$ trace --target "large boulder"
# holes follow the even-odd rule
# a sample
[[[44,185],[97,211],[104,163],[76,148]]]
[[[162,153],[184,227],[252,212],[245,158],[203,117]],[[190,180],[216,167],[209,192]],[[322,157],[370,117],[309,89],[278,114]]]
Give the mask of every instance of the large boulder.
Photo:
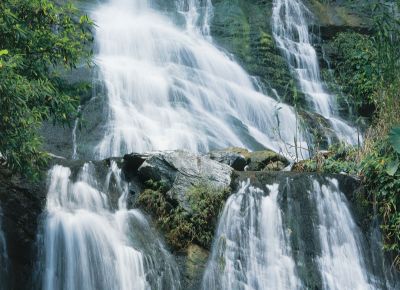
[[[255,151],[251,152],[246,149],[238,147],[230,147],[225,149],[211,152],[208,155],[210,158],[225,164],[229,165],[236,170],[241,171],[279,171],[283,169],[290,164],[287,158],[271,150],[267,150]]]
[[[234,152],[229,150],[229,148],[226,150],[218,150],[212,151],[206,155],[211,159],[227,165],[238,171],[244,171],[245,168],[247,164],[247,159],[239,152]]]
[[[186,209],[188,208],[185,194],[188,189],[201,183],[205,183],[214,188],[229,188],[231,181],[231,174],[233,169],[227,165],[213,160],[205,156],[200,156],[184,151],[168,151],[151,154],[138,169],[138,175],[141,181],[145,182],[150,180],[163,182],[169,189],[167,195],[172,199],[177,201]]]

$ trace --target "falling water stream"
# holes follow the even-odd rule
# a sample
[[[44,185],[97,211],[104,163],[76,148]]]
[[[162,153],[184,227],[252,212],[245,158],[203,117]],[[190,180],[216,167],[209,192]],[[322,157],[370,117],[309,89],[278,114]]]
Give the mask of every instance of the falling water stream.
[[[155,150],[186,149],[195,152],[207,152],[213,148],[222,148],[230,146],[239,146],[252,149],[269,148],[286,154],[295,152],[294,143],[307,149],[293,109],[256,90],[251,78],[241,67],[226,54],[213,45],[209,32],[209,20],[212,14],[212,7],[210,1],[177,1],[178,10],[185,20],[184,27],[178,26],[163,14],[153,9],[149,1],[140,1],[112,0],[98,6],[93,13],[93,17],[97,24],[96,37],[99,52],[96,58],[101,80],[105,83],[107,97],[108,113],[104,136],[96,148],[97,157],[118,156],[127,152],[141,152]]]
[[[277,202],[278,190],[278,183],[268,187],[269,196],[262,190],[250,186],[250,181],[243,182],[238,192],[229,198],[222,214],[216,235],[210,261],[206,270],[203,281],[203,289],[236,289],[241,290],[272,289],[301,289],[301,283],[297,276],[287,236],[283,227],[281,213]]]
[[[274,289],[319,289],[330,290],[349,289],[356,290],[379,289],[395,289],[379,271],[372,270],[370,257],[367,250],[365,239],[353,218],[345,196],[338,188],[338,180],[332,179],[311,178],[305,181],[296,181],[294,186],[285,187],[287,180],[280,180],[272,185],[266,185],[265,190],[252,186],[249,180],[241,183],[239,190],[229,198],[222,213],[206,271],[203,278],[203,289],[242,289],[251,290]],[[289,207],[295,206],[288,195],[301,195],[296,200],[304,199],[300,205],[300,214],[314,217],[305,223],[301,216],[295,216],[296,210],[285,208],[284,204],[289,202]],[[306,254],[312,256],[306,273],[304,272],[305,262],[301,257]],[[317,210],[314,216],[313,211],[304,213],[308,205]],[[304,246],[299,248],[299,239]]]
[[[175,264],[154,233],[141,213],[136,210],[128,210],[126,204],[128,193],[127,185],[121,179],[120,170],[113,161],[107,174],[104,179],[97,179],[94,165],[90,163],[84,164],[75,180],[70,169],[59,165],[54,166],[49,174],[49,185],[42,242],[44,251],[42,289],[51,290],[89,290],[93,289],[100,290],[165,289],[180,289],[179,276]],[[119,198],[116,206],[112,207],[110,195],[113,191]]]
[[[273,14],[272,18],[273,34],[278,46],[282,51],[300,86],[303,93],[307,96],[309,101],[313,105],[315,112],[326,118],[331,124],[333,129],[339,140],[354,145],[358,142],[358,138],[357,130],[339,118],[334,96],[327,92],[321,79],[318,59],[316,51],[312,45],[309,30],[309,20],[313,18],[312,12],[305,6],[301,0],[274,0],[273,5]]]
[[[343,193],[338,190],[338,180],[329,180],[328,185],[322,185],[314,180],[313,185],[313,190],[309,192],[311,198],[315,198],[315,203],[318,213],[319,224],[318,229],[322,252],[318,260],[319,265],[323,281],[324,289],[334,290],[345,289],[375,289],[368,280],[369,276],[366,270],[366,265],[364,259],[364,252],[362,248],[361,233],[354,221],[348,207]]]

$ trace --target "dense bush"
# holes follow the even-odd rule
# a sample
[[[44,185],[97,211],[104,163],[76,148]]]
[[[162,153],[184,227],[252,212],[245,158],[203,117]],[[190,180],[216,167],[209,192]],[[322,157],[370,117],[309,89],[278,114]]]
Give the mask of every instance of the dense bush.
[[[380,85],[380,80],[378,64],[378,52],[371,36],[352,32],[340,33],[335,39],[335,43],[337,51],[336,68],[337,68],[335,72],[339,83],[342,85],[342,91],[351,98],[348,100],[358,108],[359,108],[365,105],[373,104],[376,100],[376,93]]]
[[[59,72],[75,68],[77,64],[90,58],[91,52],[88,47],[92,40],[91,29],[92,22],[87,16],[81,15],[73,5],[59,5],[58,2],[46,0],[1,0],[0,6],[0,157],[4,158],[10,168],[21,171],[26,174],[35,174],[40,166],[44,164],[46,155],[40,150],[41,142],[37,130],[44,120],[51,120],[66,123],[75,116],[79,100],[72,85],[67,84],[60,76]]]
[[[300,163],[296,166],[296,170],[315,170],[327,172],[356,174],[360,176],[367,190],[368,195],[364,197],[365,204],[371,204],[371,209],[375,208],[381,219],[381,227],[384,237],[384,248],[394,256],[395,265],[400,269],[400,190],[399,149],[400,129],[394,129],[400,126],[400,22],[397,15],[395,2],[372,1],[373,29],[368,36],[353,32],[340,33],[335,40],[337,55],[335,66],[335,75],[344,92],[350,96],[350,101],[361,111],[367,106],[374,108],[370,120],[370,126],[366,132],[362,148],[331,148],[331,152],[322,156],[318,155],[311,160]],[[376,213],[372,209],[371,214]]]
[[[369,194],[368,198],[376,207],[382,219],[382,224],[381,228],[385,237],[384,249],[394,254],[395,258],[394,262],[398,269],[400,269],[400,172],[399,168],[400,148],[396,152],[394,144],[386,140],[375,142],[375,147],[363,159],[361,163],[361,173]],[[400,142],[398,142],[396,146],[400,146]],[[400,132],[397,137],[400,138]]]
[[[200,183],[189,188],[185,194],[188,208],[184,208],[181,204],[177,204],[167,196],[167,187],[161,182],[154,182],[150,180],[146,184],[147,188],[138,196],[138,205],[154,217],[157,227],[165,233],[167,243],[176,250],[183,250],[191,243],[195,243],[207,249],[210,248],[219,212],[220,212],[229,193],[227,190],[216,188],[205,183]]]

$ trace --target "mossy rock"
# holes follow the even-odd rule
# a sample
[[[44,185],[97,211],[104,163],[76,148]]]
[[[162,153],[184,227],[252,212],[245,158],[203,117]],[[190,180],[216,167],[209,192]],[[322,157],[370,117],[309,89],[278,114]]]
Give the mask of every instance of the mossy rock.
[[[187,249],[186,267],[186,278],[190,281],[191,287],[201,282],[202,274],[206,266],[209,255],[209,251],[208,251],[201,247],[195,244],[190,244]]]
[[[291,74],[286,61],[277,47],[272,35],[271,21],[272,9],[272,1],[258,0],[214,0],[214,15],[211,27],[212,36],[216,43],[234,54],[240,64],[252,75],[258,77],[267,93],[272,97],[276,97],[288,103],[294,103],[293,94],[296,84],[292,80]],[[277,92],[279,97],[275,96]]]
[[[330,1],[313,0],[309,0],[310,5],[309,6],[312,11],[317,19],[318,24],[321,26],[353,27],[354,28],[361,27],[365,27],[370,25],[370,18],[368,14],[368,7],[366,1],[355,0],[342,1],[338,2]]]
[[[147,188],[139,194],[136,204],[154,218],[156,226],[164,233],[167,242],[171,248],[178,252],[186,252],[191,244],[195,243],[206,249],[210,249],[218,219],[219,213],[221,211],[230,192],[229,188],[218,188],[205,182],[197,184],[187,188],[184,194],[186,201],[185,206],[173,199],[168,194],[168,189],[163,182],[157,182],[149,181],[145,184]]]
[[[238,147],[231,147],[218,151],[223,152],[238,154],[244,157],[247,163],[246,168],[247,171],[279,171],[286,167],[290,162],[283,156],[271,150],[254,151],[252,152],[246,149]]]

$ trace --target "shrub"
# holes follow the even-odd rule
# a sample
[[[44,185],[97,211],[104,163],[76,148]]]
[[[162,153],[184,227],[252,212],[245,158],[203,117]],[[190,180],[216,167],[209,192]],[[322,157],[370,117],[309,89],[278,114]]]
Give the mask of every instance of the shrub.
[[[162,182],[157,182],[149,181],[145,184],[148,188],[143,191],[138,198],[138,205],[154,217],[156,225],[165,235],[168,244],[175,250],[185,250],[190,243],[195,243],[207,249],[210,248],[214,233],[214,229],[217,222],[218,215],[229,193],[227,189],[221,189],[211,186],[205,182],[200,183],[188,188],[185,194],[188,208],[185,207],[168,197],[167,192],[168,190]]]

